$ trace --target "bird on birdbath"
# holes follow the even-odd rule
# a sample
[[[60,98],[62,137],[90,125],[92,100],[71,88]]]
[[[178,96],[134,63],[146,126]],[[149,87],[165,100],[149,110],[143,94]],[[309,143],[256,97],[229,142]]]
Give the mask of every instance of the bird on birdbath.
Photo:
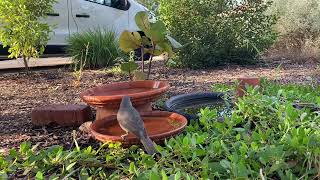
[[[131,102],[130,97],[126,96],[125,95],[122,99],[119,110],[117,114],[117,119],[121,128],[127,133],[121,136],[121,138],[125,140],[129,133],[131,133],[137,137],[140,140],[144,147],[147,153],[151,155],[152,155],[158,152],[155,148],[155,145],[148,135],[144,126],[144,123],[139,113],[133,106]]]

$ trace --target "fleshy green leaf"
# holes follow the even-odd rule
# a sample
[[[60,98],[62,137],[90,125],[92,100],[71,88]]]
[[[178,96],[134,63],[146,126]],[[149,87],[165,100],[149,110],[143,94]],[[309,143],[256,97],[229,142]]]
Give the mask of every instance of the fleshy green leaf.
[[[136,172],[136,167],[134,163],[132,162],[131,162],[129,167],[129,171],[132,175],[133,174]]]
[[[78,162],[75,162],[70,164],[66,167],[66,171],[70,171],[76,164]]]
[[[38,171],[35,177],[36,180],[44,180],[44,177],[42,172]]]
[[[180,180],[181,176],[181,172],[179,171],[175,174],[174,179],[175,180]]]
[[[163,180],[168,180],[168,176],[166,174],[164,170],[161,171],[162,179]]]
[[[161,180],[160,176],[155,172],[153,170],[150,174],[149,180]]]
[[[231,169],[231,163],[229,161],[225,160],[221,160],[220,163],[220,165],[226,169]]]

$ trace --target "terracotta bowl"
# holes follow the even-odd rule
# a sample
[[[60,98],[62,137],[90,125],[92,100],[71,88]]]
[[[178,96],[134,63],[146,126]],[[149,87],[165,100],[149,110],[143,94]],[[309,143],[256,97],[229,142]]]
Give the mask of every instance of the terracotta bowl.
[[[154,142],[159,143],[163,143],[165,139],[180,134],[185,128],[187,124],[187,119],[180,115],[175,113],[162,111],[154,111],[150,112],[145,112],[141,113],[141,117],[143,118],[147,132],[150,137]],[[123,146],[127,147],[131,145],[137,145],[141,143],[134,135],[130,134],[127,137],[125,141],[120,136],[126,134],[119,125],[115,115],[113,115],[98,121],[93,122],[90,127],[91,128],[91,132],[97,140],[104,142],[121,142]]]
[[[243,78],[238,78],[239,84],[236,91],[237,91],[237,96],[239,97],[243,97],[245,94],[246,89],[246,85],[250,85],[251,86],[256,87],[260,85],[260,78],[256,77],[241,77]]]
[[[90,89],[84,92],[80,95],[83,100],[90,105],[97,107],[118,108],[121,102],[123,96],[130,96],[132,102],[134,106],[144,105],[146,102],[150,102],[154,101],[167,91],[169,88],[169,83],[162,81],[133,81],[129,82],[125,82],[113,83],[105,85]]]

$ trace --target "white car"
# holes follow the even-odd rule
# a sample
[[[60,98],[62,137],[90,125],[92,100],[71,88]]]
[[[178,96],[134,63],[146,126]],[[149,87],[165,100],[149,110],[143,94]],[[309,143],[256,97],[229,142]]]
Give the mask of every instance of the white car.
[[[148,11],[145,7],[134,0],[59,0],[54,6],[54,11],[48,14],[48,17],[45,21],[49,24],[54,26],[53,33],[51,33],[47,48],[50,49],[56,49],[60,47],[65,47],[67,44],[67,38],[73,33],[77,32],[81,32],[98,27],[115,30],[116,34],[120,36],[121,32],[125,30],[134,31],[140,31],[135,22],[135,16],[137,12],[144,11]]]

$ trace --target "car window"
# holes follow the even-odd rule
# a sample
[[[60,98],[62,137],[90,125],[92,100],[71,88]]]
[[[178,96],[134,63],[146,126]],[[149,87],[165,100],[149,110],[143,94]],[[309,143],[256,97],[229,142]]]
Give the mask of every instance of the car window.
[[[124,10],[128,10],[130,6],[130,2],[129,4],[128,0],[84,0],[87,1],[103,5],[112,7],[117,9]]]
[[[87,1],[100,4],[102,5],[111,6],[111,0],[85,0]]]

